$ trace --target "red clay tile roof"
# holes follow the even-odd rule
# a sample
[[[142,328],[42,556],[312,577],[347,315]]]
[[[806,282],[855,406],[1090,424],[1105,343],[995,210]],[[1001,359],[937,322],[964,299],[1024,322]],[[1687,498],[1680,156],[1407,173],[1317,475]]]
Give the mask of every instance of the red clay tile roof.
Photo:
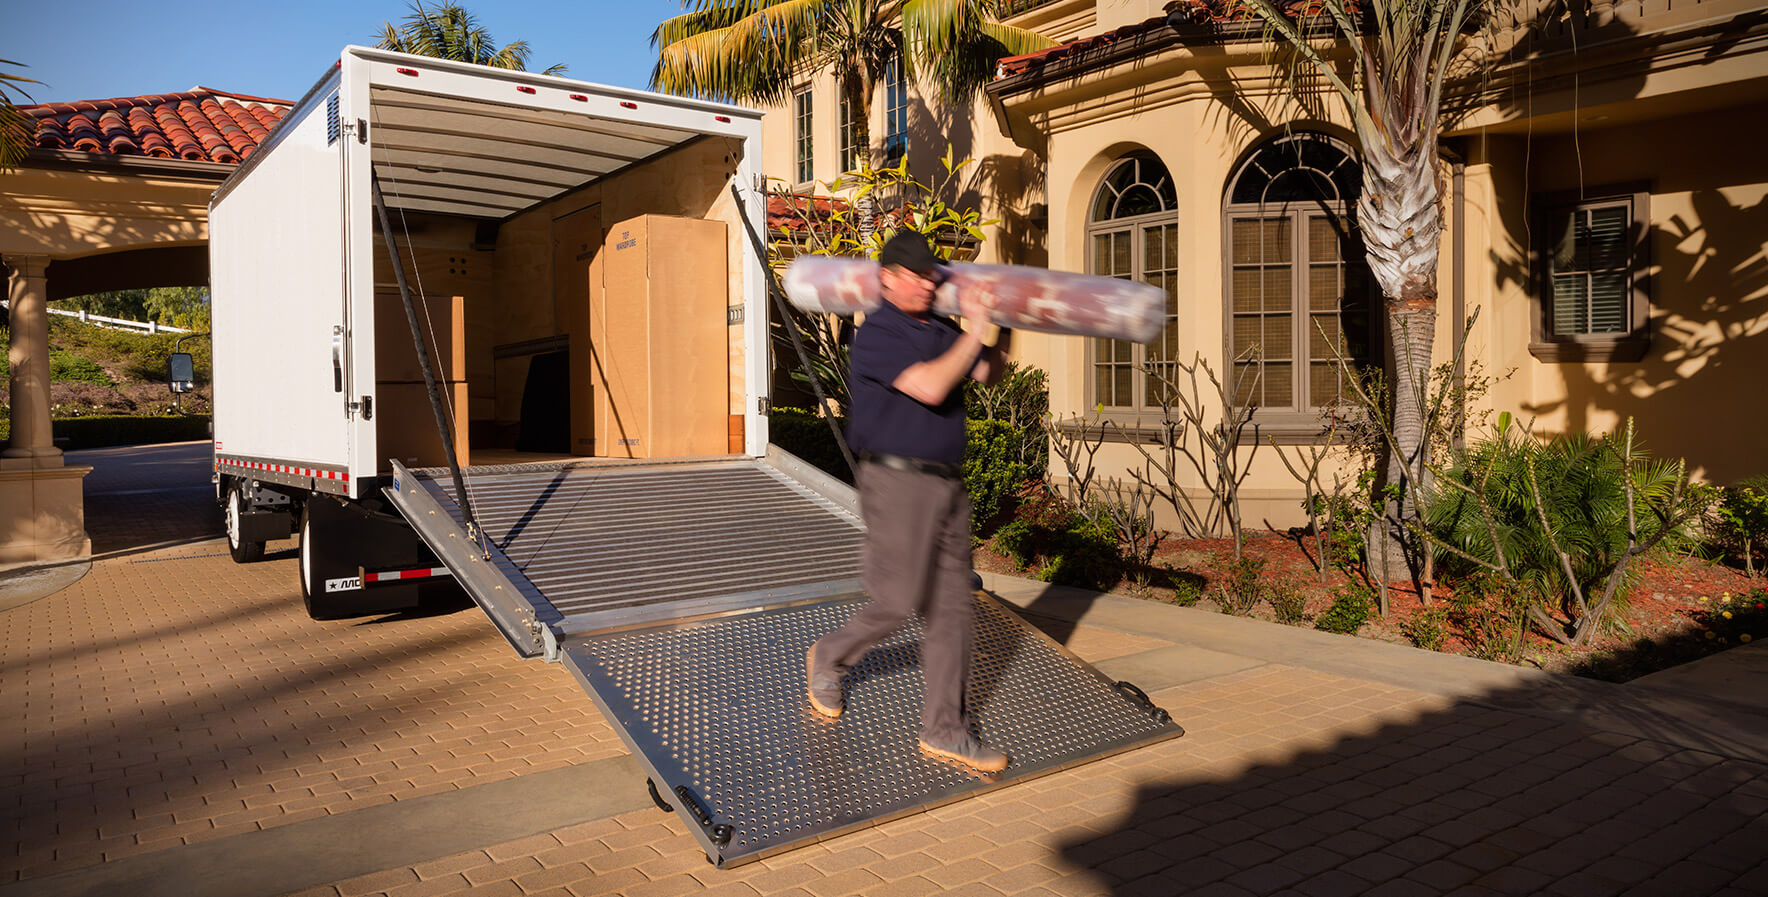
[[[769,192],[767,197],[766,216],[767,231],[771,234],[776,233],[783,229],[794,232],[807,230],[808,221],[820,223],[825,222],[833,212],[846,208],[847,202],[838,198],[797,193]]]
[[[32,144],[38,148],[83,151],[96,154],[137,155],[169,159],[237,164],[249,156],[293,105],[287,101],[222,92],[198,86],[187,92],[98,100],[39,104],[18,107],[19,111],[36,121]]]
[[[1151,18],[1106,32],[1074,39],[1054,47],[1027,54],[1003,58],[998,63],[996,78],[1004,78],[1042,67],[1052,62],[1131,39],[1165,30],[1173,23],[1185,23],[1196,26],[1213,25],[1251,21],[1257,18],[1250,8],[1237,0],[1175,0],[1164,5],[1169,15]],[[1326,10],[1320,0],[1276,0],[1276,5],[1291,18],[1303,18],[1320,15]]]

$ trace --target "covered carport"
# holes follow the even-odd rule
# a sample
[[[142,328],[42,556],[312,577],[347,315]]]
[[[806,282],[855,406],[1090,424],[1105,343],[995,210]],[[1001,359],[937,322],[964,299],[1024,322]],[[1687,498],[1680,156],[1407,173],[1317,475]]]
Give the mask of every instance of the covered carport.
[[[47,302],[107,290],[207,284],[207,205],[214,188],[252,153],[289,108],[290,103],[197,87],[187,92],[19,107],[34,124],[28,153],[18,169],[0,175],[0,260],[7,278],[11,439],[0,454],[0,567],[79,558],[90,554],[80,487],[89,467],[66,464],[52,437]]]

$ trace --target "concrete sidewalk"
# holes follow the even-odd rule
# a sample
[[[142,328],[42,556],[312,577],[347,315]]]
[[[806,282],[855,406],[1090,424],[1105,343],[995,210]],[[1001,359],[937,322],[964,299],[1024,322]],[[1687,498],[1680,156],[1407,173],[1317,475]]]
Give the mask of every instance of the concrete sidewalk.
[[[0,791],[15,850],[5,857],[0,894],[262,895],[575,894],[959,894],[1438,895],[1762,894],[1768,891],[1768,728],[1759,709],[1702,694],[1699,682],[1615,686],[1203,612],[989,576],[985,584],[1108,675],[1140,684],[1188,730],[1186,737],[1021,784],[733,870],[713,870],[674,814],[656,811],[618,737],[562,667],[519,660],[474,607],[456,604],[366,620],[319,623],[305,618],[289,553],[240,567],[211,539],[102,557],[72,589],[0,614],[0,708],[13,722],[0,737],[9,764]]]

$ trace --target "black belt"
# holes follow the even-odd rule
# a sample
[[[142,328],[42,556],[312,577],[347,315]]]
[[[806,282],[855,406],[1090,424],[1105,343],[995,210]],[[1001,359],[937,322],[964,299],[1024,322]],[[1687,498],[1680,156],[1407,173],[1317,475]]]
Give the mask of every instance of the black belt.
[[[860,461],[902,471],[924,473],[951,479],[962,479],[963,474],[961,466],[915,458],[889,454],[862,451],[857,455]]]

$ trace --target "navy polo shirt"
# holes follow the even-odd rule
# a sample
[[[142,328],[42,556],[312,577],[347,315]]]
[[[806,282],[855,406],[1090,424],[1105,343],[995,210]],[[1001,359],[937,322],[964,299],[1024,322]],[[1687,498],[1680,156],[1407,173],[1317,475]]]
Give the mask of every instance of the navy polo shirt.
[[[947,351],[959,337],[959,330],[948,320],[935,316],[926,321],[918,320],[885,301],[878,310],[868,313],[850,348],[850,386],[852,410],[847,436],[853,450],[903,456],[941,463],[960,464],[966,447],[965,415],[962,387],[954,388],[941,405],[927,406],[891,386],[903,371],[915,363],[932,360]]]

